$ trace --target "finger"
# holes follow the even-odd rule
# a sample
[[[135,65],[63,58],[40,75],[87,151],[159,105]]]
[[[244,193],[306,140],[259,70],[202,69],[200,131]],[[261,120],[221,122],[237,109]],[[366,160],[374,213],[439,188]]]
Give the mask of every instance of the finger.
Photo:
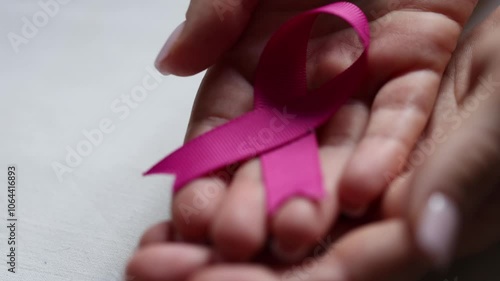
[[[203,81],[196,98],[186,136],[186,142],[237,117],[250,109],[252,105],[252,89],[248,82],[229,66],[219,65],[209,70]],[[190,183],[174,196],[172,206],[173,222],[183,240],[195,242],[205,242],[208,237],[209,227],[212,223],[216,212],[225,195],[226,184],[234,174],[236,167],[228,166],[217,172],[211,177],[203,177],[195,180]]]
[[[254,265],[220,265],[200,270],[188,280],[193,281],[230,281],[235,280],[248,281],[252,280],[273,281],[283,280],[290,281],[300,281],[304,280],[315,281],[332,280],[371,281],[375,275],[378,280],[416,280],[425,272],[426,266],[420,257],[416,256],[411,236],[404,222],[399,220],[394,220],[376,223],[358,229],[348,234],[327,251],[324,256],[317,255],[306,259],[303,263],[286,269],[272,271],[264,266]]]
[[[270,229],[273,236],[272,246],[273,254],[285,262],[295,262],[305,257],[320,237],[324,236],[330,227],[336,214],[336,193],[334,189],[343,164],[350,154],[355,144],[361,135],[367,119],[367,109],[365,105],[359,102],[354,102],[345,106],[333,121],[325,126],[320,137],[320,155],[322,163],[322,168],[328,196],[316,204],[308,200],[300,198],[294,198],[283,205],[271,219],[270,224]],[[211,235],[217,248],[225,258],[233,260],[246,260],[254,256],[264,245],[266,237],[266,222],[264,186],[259,160],[252,160],[241,167],[236,174],[230,185],[225,199],[217,213]]]
[[[426,266],[422,259],[416,254],[414,244],[411,239],[411,235],[405,222],[401,220],[387,220],[363,227],[352,232],[335,244],[331,250],[330,257],[327,257],[321,267],[325,267],[333,263],[337,264],[339,272],[342,272],[343,280],[350,280],[363,281],[373,280],[373,276],[377,276],[377,280],[418,280],[419,276],[425,272]]]
[[[369,57],[370,75],[372,82],[368,82],[366,93],[377,92],[366,134],[349,161],[345,168],[345,172],[340,181],[340,196],[342,208],[352,215],[358,215],[368,208],[369,204],[380,195],[389,183],[388,178],[399,173],[400,169],[424,128],[432,110],[432,106],[438,91],[440,78],[457,40],[461,27],[455,22],[433,13],[420,15],[409,11],[401,10],[391,14],[391,22],[381,18],[371,23],[373,29],[383,20],[385,27],[374,38]],[[326,49],[321,56],[330,59],[320,65],[333,65],[330,60],[343,57],[343,47]],[[419,29],[410,35],[407,25],[419,25]],[[418,37],[429,52],[421,52],[422,45],[413,44]],[[428,22],[439,23],[442,28],[439,32]],[[383,88],[379,90],[380,83],[389,80]],[[365,94],[365,100],[369,94]],[[446,31],[444,36],[442,30]]]
[[[253,159],[243,165],[238,170],[228,189],[225,199],[216,215],[211,231],[211,236],[217,250],[225,259],[236,261],[242,261],[247,260],[253,257],[263,248],[266,238],[266,211],[264,189],[260,163],[259,159]]]
[[[219,265],[204,269],[194,273],[187,281],[232,281],[236,280],[241,281],[253,281],[257,280],[262,281],[279,281],[278,277],[271,271],[264,266],[250,265],[240,265],[235,264],[231,265]]]
[[[386,28],[382,29],[373,40],[373,45],[370,51],[371,82],[377,84],[389,80],[376,94],[367,131],[347,166],[340,184],[340,197],[344,211],[353,215],[358,215],[368,208],[369,204],[379,196],[389,183],[388,179],[399,173],[402,166],[426,125],[431,113],[442,75],[460,34],[461,26],[447,17],[433,13],[419,12],[417,16],[408,10],[402,9],[391,14],[392,21],[385,22]],[[418,22],[419,30],[410,35],[407,26]],[[382,18],[371,23],[372,27],[376,26]],[[414,44],[419,37],[423,45]],[[435,27],[435,23],[441,25],[438,32]],[[394,36],[398,36],[398,40],[394,41]],[[390,62],[390,67],[383,66]],[[429,51],[422,51],[422,47]]]
[[[161,50],[156,61],[156,67],[164,74],[172,74],[184,76],[194,74],[201,71],[214,64],[220,56],[230,48],[237,40],[245,28],[258,1],[259,0],[192,0],[186,14],[186,20],[178,27],[174,31]]]
[[[473,94],[464,99],[460,110],[454,113],[453,117],[458,120],[462,120],[465,113],[471,115],[456,130],[450,132],[445,143],[440,144],[437,148],[435,153],[429,156],[421,166],[417,168],[410,188],[409,217],[415,232],[415,237],[420,248],[437,267],[444,267],[448,265],[454,253],[457,239],[464,223],[470,219],[491,193],[498,187],[500,164],[500,128],[499,124],[500,116],[500,88],[489,93],[486,87],[478,86]],[[465,105],[471,102],[477,103],[477,108],[472,112],[467,112]]]
[[[253,88],[246,79],[242,77],[240,73],[229,65],[221,64],[210,69],[203,80],[195,100],[189,124],[186,135],[186,142],[213,129],[251,110],[253,105]]]
[[[329,266],[336,265],[338,274],[343,277],[341,280],[365,281],[373,280],[373,276],[377,276],[377,279],[384,280],[418,280],[421,275],[426,271],[427,266],[421,257],[416,254],[415,247],[406,223],[402,220],[387,220],[370,224],[364,227],[359,228],[349,233],[332,247],[326,255],[325,259],[318,263],[318,271],[321,269],[327,271]]]
[[[182,244],[162,244],[143,248],[135,254],[128,264],[126,271],[127,275],[135,281],[164,281],[185,280],[193,271],[209,264],[213,259],[211,252],[206,248]]]
[[[413,171],[409,171],[403,173],[399,175],[393,180],[384,193],[381,200],[380,208],[381,214],[380,214],[383,219],[400,218],[406,216],[406,207],[405,205],[408,200],[409,196],[409,181],[411,178]]]
[[[377,95],[374,102],[368,126],[364,136],[346,167],[340,184],[341,188],[340,193],[343,210],[353,215],[361,214],[367,209],[369,204],[378,197],[389,183],[390,176],[399,173],[415,143],[423,130],[431,113],[440,80],[439,74],[431,71],[423,70],[409,73],[393,80],[384,86]]]
[[[315,203],[303,198],[293,198],[284,204],[274,215],[271,220],[271,231],[273,238],[272,249],[276,257],[280,257],[282,261],[296,262],[306,257],[316,243],[319,238],[325,236],[337,217],[338,213],[337,186],[344,165],[354,149],[364,130],[368,116],[368,108],[363,102],[353,101],[343,106],[335,116],[323,126],[318,134],[319,150],[323,180],[327,194],[323,199]]]
[[[202,177],[189,183],[174,196],[172,206],[172,220],[178,232],[178,239],[184,241],[198,243],[204,243],[208,242],[208,236],[209,228],[218,209],[225,196],[227,183],[219,178],[215,177]]]
[[[172,225],[168,222],[162,222],[151,227],[144,233],[139,243],[139,249],[152,244],[164,243],[173,239],[172,234]]]
[[[234,45],[246,27],[259,0],[192,0],[186,15],[186,21],[177,27],[169,38],[160,52],[156,62],[157,67],[163,74],[190,75],[196,73],[214,64],[217,59]],[[462,25],[466,22],[477,1],[468,1],[464,0],[459,4],[454,1],[440,1],[435,3],[427,1],[403,1],[389,4],[385,1],[369,1],[368,4],[363,3],[363,9],[371,19],[377,19],[387,15],[396,10],[419,8],[423,10],[436,11],[444,14]],[[268,4],[265,8],[273,10],[280,9],[284,11],[297,11],[304,10],[327,3],[327,0],[309,1],[300,1],[281,3],[284,1],[274,1]],[[387,17],[376,26],[377,30],[383,29],[391,17]]]
[[[463,27],[467,22],[474,9],[477,4],[478,0],[459,0],[433,1],[419,0],[415,1],[409,0],[396,1],[377,0],[373,1],[368,1],[361,3],[363,10],[367,15],[369,19],[377,19],[399,10],[418,11],[424,11],[432,13],[440,13],[448,17]],[[385,23],[390,19],[390,17],[379,23],[381,29]]]

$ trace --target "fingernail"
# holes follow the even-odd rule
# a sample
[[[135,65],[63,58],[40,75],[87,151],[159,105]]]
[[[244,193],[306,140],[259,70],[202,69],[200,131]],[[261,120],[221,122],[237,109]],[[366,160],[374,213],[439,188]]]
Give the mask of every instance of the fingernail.
[[[459,226],[459,212],[456,206],[448,197],[441,193],[433,193],[430,197],[424,210],[419,224],[417,228],[416,239],[419,247],[431,260],[439,269],[444,269],[450,264]]]
[[[367,206],[353,207],[344,206],[342,209],[342,213],[348,217],[353,218],[360,218],[364,216],[367,210]]]
[[[155,62],[155,66],[161,73],[165,75],[169,75],[170,73],[166,67],[162,62],[167,58],[172,47],[181,34],[183,29],[185,25],[185,22],[183,22],[177,27],[176,27],[166,42],[163,46],[158,55]]]
[[[286,249],[282,247],[280,243],[276,241],[272,241],[270,247],[270,249],[273,255],[278,259],[283,262],[288,263],[294,263],[299,261],[303,259],[307,254],[309,250],[307,247],[301,247],[291,250]]]

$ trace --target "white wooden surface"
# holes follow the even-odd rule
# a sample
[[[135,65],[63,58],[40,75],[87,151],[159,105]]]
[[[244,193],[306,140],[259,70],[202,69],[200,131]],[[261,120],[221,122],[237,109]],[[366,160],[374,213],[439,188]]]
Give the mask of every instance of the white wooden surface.
[[[161,77],[154,74],[153,61],[157,52],[171,31],[183,20],[188,0],[154,0],[144,1],[122,0],[90,0],[82,1],[68,0],[44,22],[39,1],[17,0],[0,0],[0,176],[0,257],[0,280],[59,281],[120,281],[124,266],[142,232],[151,224],[168,218],[169,188],[173,178],[163,177],[142,177],[141,173],[160,158],[181,144],[191,105],[202,75],[189,78]],[[7,214],[5,180],[7,165],[16,165],[18,170],[17,205],[18,226],[17,231],[17,274],[10,274],[4,261],[7,251],[5,222]],[[10,43],[9,34],[22,35],[24,18],[32,22],[35,15],[40,16],[37,30],[33,30],[17,48]],[[154,85],[127,111],[121,98],[126,98],[142,84],[145,78]],[[55,162],[65,166],[69,151],[79,149],[88,155],[73,160],[73,167],[59,178],[54,169]],[[92,131],[99,128],[101,122],[107,122],[108,131],[90,147],[85,147],[86,138],[84,131]]]

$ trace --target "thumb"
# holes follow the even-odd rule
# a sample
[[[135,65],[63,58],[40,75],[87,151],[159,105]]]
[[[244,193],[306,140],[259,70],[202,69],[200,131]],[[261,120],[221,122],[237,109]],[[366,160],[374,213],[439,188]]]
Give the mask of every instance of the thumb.
[[[457,242],[461,232],[494,189],[498,186],[500,174],[500,91],[498,87],[491,93],[492,87],[484,87],[480,85],[475,88],[475,93],[464,100],[463,105],[476,103],[477,109],[468,112],[466,106],[454,115],[455,125],[460,119],[461,125],[457,128],[451,129],[445,137],[440,136],[441,142],[433,153],[414,172],[410,181],[410,192],[408,208],[408,216],[417,244],[422,252],[436,267],[443,268],[447,266],[454,255]],[[427,140],[433,141],[431,137]]]
[[[246,27],[249,20],[258,0],[191,0],[186,16],[186,20],[177,27],[168,39],[157,58],[155,64],[159,71],[166,75],[171,74],[182,76],[193,75],[207,68],[216,62],[218,58],[232,46]]]

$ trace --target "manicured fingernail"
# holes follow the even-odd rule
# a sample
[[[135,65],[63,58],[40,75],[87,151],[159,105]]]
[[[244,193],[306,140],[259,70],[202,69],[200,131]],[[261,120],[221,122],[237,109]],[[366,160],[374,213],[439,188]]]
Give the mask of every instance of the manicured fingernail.
[[[447,267],[451,261],[454,247],[456,240],[460,222],[459,212],[456,206],[448,197],[441,193],[435,193],[430,196],[423,212],[421,219],[416,231],[416,236],[417,242],[420,248],[431,260],[438,268],[443,269]]]
[[[185,22],[182,22],[172,33],[165,43],[156,59],[155,64],[156,68],[163,74],[165,75],[169,75],[170,73],[166,65],[162,63],[168,56],[172,47],[181,34],[183,29],[185,25]]]
[[[273,255],[278,259],[283,262],[288,263],[293,263],[298,262],[304,258],[305,258],[309,250],[307,247],[298,248],[291,250],[286,249],[280,245],[280,243],[276,241],[272,241],[270,247],[270,249]]]

